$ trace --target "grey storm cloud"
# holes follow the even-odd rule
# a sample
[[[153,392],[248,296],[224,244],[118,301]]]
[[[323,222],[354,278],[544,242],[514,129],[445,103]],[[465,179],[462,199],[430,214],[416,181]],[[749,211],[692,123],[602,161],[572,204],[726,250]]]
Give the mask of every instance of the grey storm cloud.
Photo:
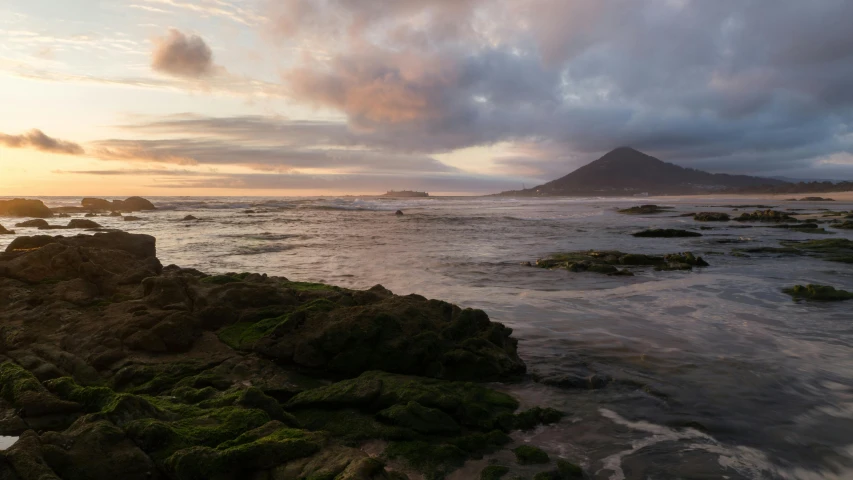
[[[170,29],[165,36],[154,39],[154,48],[151,59],[151,66],[155,71],[174,76],[192,78],[199,78],[213,74],[216,69],[213,60],[213,52],[202,38],[196,35],[187,35],[177,29]]]
[[[33,129],[25,133],[18,135],[11,135],[0,133],[0,145],[10,148],[28,148],[46,152],[73,155],[81,155],[86,152],[79,144],[72,142],[49,137],[40,130]]]
[[[344,113],[353,132],[360,132],[383,148],[429,152],[508,141],[543,144],[540,152],[517,160],[527,165],[556,158],[545,153],[571,159],[566,171],[618,145],[630,145],[672,161],[713,170],[757,173],[808,166],[833,153],[853,152],[853,55],[852,2],[837,0],[771,0],[706,2],[691,0],[470,0],[459,2],[439,0],[393,2],[342,0],[290,0],[269,2],[273,28],[283,43],[308,38],[324,43],[323,54],[283,72],[283,80],[295,99]]]

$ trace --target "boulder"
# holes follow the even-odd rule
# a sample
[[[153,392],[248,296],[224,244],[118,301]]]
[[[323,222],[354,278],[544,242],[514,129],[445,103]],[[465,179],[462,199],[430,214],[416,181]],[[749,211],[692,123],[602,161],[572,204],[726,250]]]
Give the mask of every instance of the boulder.
[[[0,200],[0,216],[22,217],[49,218],[53,216],[52,211],[40,200],[16,199],[11,200]]]
[[[156,210],[156,207],[148,200],[138,196],[134,196],[120,202],[121,210],[128,211],[145,211]]]
[[[618,210],[618,213],[632,215],[654,214],[666,212],[674,207],[665,207],[652,204],[649,205],[643,205],[632,207],[625,209]]]
[[[42,219],[35,219],[19,223],[14,226],[24,228],[46,228],[50,227],[47,221]]]
[[[404,214],[404,212],[400,210],[397,210],[395,213],[395,215],[399,216],[403,216]]]
[[[701,233],[677,229],[650,229],[631,234],[635,237],[646,238],[667,238],[690,237],[702,237]]]
[[[719,212],[701,212],[693,215],[694,220],[703,222],[707,222],[716,221],[725,222],[730,221],[730,217],[728,214]]]
[[[0,235],[4,235],[15,234],[15,232],[10,230],[7,230],[4,226],[0,225]]]
[[[83,219],[72,219],[67,226],[67,228],[72,229],[84,229],[101,228],[102,226],[94,221]]]
[[[139,221],[143,219],[141,217],[131,216],[124,216],[123,219],[123,221]]]
[[[181,220],[184,221],[193,221],[198,220],[198,218],[192,215],[187,215]]]
[[[113,210],[113,204],[109,201],[104,199],[96,198],[85,198],[80,202],[83,207],[95,210]]]

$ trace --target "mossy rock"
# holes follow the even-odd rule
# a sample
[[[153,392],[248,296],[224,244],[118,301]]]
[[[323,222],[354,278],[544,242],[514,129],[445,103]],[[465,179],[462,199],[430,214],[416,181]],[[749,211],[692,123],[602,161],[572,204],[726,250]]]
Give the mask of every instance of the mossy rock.
[[[508,467],[499,465],[491,465],[486,467],[481,471],[480,476],[480,480],[499,480],[509,473],[510,469]]]
[[[834,287],[814,284],[810,284],[806,286],[798,285],[784,290],[784,292],[790,295],[796,300],[802,299],[812,301],[838,301],[853,300],[853,293],[842,290],[835,289]]]
[[[392,460],[401,460],[408,466],[422,473],[427,480],[439,480],[460,467],[469,459],[473,458],[477,459],[481,458],[486,454],[493,453],[511,442],[510,438],[502,432],[496,431],[487,434],[475,434],[453,438],[446,442],[424,441],[394,442],[389,444],[383,455]]]
[[[702,237],[701,233],[677,229],[649,229],[638,232],[632,234],[632,236],[642,238],[677,238],[698,237]]]
[[[559,459],[561,460],[557,460],[557,469],[549,471],[537,473],[534,477],[534,480],[571,480],[584,479],[583,470],[579,467],[565,460]]]
[[[844,263],[853,263],[853,240],[834,238],[832,239],[827,239],[804,241],[800,242],[796,241],[785,241],[781,242],[782,246],[787,249],[786,252],[790,253],[807,254],[816,256],[826,260]]]
[[[550,458],[548,454],[539,448],[534,446],[526,445],[522,445],[512,450],[515,454],[517,463],[521,465],[526,465],[545,464],[550,462]]]
[[[603,251],[589,250],[554,254],[549,257],[538,259],[535,266],[548,269],[563,268],[577,272],[587,272],[602,273],[610,275],[617,275],[632,274],[628,270],[616,268],[619,266],[626,267],[654,267],[658,270],[689,270],[695,267],[702,267],[709,266],[705,260],[688,252],[664,255],[631,254],[618,251]]]
[[[632,215],[654,214],[666,212],[674,207],[664,207],[656,205],[642,205],[640,206],[636,206],[625,209],[618,210],[618,213]]]
[[[398,404],[376,413],[378,418],[392,424],[407,428],[419,433],[426,434],[452,434],[460,432],[460,427],[451,416],[438,409],[425,407],[416,401],[411,401],[404,405]]]
[[[761,210],[748,213],[744,213],[735,220],[742,222],[770,222],[797,221],[795,218],[784,212],[768,209],[766,210]]]
[[[728,214],[719,212],[701,212],[693,215],[694,220],[702,222],[727,222],[731,220],[730,216]]]

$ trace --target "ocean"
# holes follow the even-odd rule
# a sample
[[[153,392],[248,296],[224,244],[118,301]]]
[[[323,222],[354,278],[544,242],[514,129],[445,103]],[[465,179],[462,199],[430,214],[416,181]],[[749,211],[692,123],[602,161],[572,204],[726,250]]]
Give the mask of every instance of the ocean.
[[[398,294],[415,293],[486,311],[492,319],[513,328],[532,377],[522,383],[498,386],[530,405],[552,406],[570,414],[562,423],[518,435],[578,461],[595,479],[727,478],[732,479],[853,479],[853,302],[796,303],[781,289],[798,284],[818,283],[853,291],[853,265],[800,256],[736,253],[742,247],[778,246],[780,240],[809,240],[823,236],[736,222],[702,224],[680,214],[699,211],[742,212],[757,208],[731,206],[732,199],[590,199],[428,198],[420,199],[314,198],[150,197],[159,210],[134,214],[143,220],[129,223],[113,217],[93,218],[105,227],[156,236],[160,261],[210,273],[257,272],[360,289],[380,284]],[[658,254],[690,251],[702,256],[711,266],[687,272],[640,270],[633,278],[541,269],[523,265],[551,253],[591,249]],[[688,228],[704,234],[695,238],[634,238],[630,233],[647,228]],[[736,203],[760,203],[781,208],[851,210],[853,204],[755,201],[744,199]],[[616,210],[643,202],[675,207],[664,214],[634,216],[618,214]],[[20,219],[0,218],[0,223],[20,235],[43,234],[39,230],[13,227]],[[80,197],[43,197],[48,206],[79,205]],[[853,238],[853,230],[832,230],[831,238]],[[5,248],[15,235],[0,236],[0,248]],[[456,474],[456,478],[470,478],[473,466]],[[186,214],[198,217],[198,221],[181,221]],[[51,219],[51,223],[64,224],[68,219]]]

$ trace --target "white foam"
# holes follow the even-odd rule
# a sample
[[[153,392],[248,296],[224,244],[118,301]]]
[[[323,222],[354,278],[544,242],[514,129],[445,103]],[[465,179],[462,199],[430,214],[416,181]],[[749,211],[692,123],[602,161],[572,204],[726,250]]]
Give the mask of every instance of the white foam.
[[[5,450],[12,446],[18,439],[18,437],[4,436],[0,436],[0,451]]]

